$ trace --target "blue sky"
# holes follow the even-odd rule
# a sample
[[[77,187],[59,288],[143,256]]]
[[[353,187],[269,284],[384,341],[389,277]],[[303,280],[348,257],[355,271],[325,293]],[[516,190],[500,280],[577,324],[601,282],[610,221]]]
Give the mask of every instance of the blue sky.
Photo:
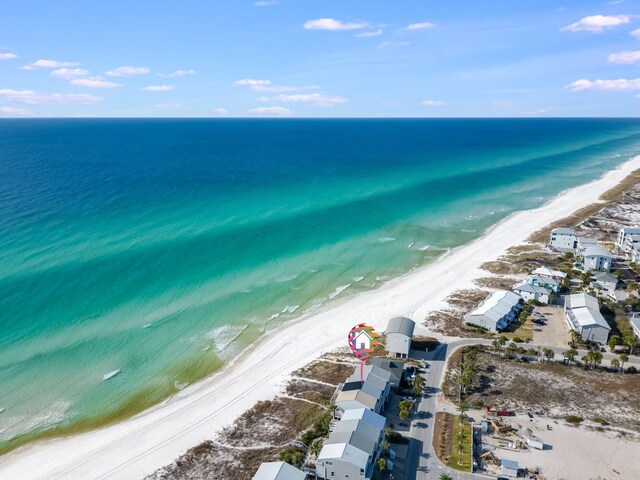
[[[432,0],[158,0],[152,2],[80,0],[3,0],[0,4],[0,116],[197,116],[397,117],[518,116],[637,116],[640,111],[640,1],[471,0],[448,2]]]

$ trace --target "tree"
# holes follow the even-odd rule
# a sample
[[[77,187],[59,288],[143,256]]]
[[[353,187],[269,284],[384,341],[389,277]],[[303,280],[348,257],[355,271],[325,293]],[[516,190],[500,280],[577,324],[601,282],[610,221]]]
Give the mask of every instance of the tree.
[[[398,405],[398,411],[406,410],[408,413],[414,406],[414,402],[408,399],[404,399],[406,400],[401,400]]]
[[[508,339],[506,336],[502,335],[497,339],[500,345],[501,346],[503,346],[507,343]]]
[[[583,287],[585,287],[589,285],[591,281],[592,272],[590,269],[582,274],[580,280],[582,281],[583,285]]]
[[[621,364],[621,371],[625,370],[624,369],[624,364],[629,360],[629,356],[626,354],[622,354],[618,356]]]
[[[501,350],[502,345],[500,343],[497,339],[494,339],[492,343],[492,346],[493,350],[497,352]]]
[[[389,450],[390,446],[390,445],[389,441],[385,440],[383,440],[380,444],[381,449],[386,452],[387,451]]]
[[[294,447],[290,447],[280,453],[280,460],[289,464],[297,468],[301,467],[306,457],[306,453],[302,450]]]
[[[593,367],[594,367],[601,364],[603,357],[602,353],[600,351],[596,350],[592,350],[591,352],[590,350],[592,362]]]
[[[571,337],[570,344],[572,348],[576,348],[576,346],[582,343],[582,339],[579,333],[574,330],[571,330],[570,335]]]
[[[508,345],[507,349],[508,355],[509,353],[509,358],[513,358],[514,355],[518,348],[516,344],[513,342],[512,342]]]
[[[423,392],[424,382],[424,378],[417,374],[412,383],[413,383],[413,389],[414,395],[418,396],[418,397],[422,396]]]
[[[468,411],[469,407],[470,406],[466,403],[461,403],[457,407],[460,413],[461,419],[466,419],[466,412]]]
[[[443,473],[439,475],[439,480],[453,480],[450,474],[448,473]]]
[[[610,365],[618,370],[616,371],[620,371],[620,361],[617,359],[612,359],[610,363],[612,364]]]
[[[399,411],[399,418],[400,418],[403,425],[404,425],[405,420],[409,417],[409,411],[405,409],[403,409]]]
[[[578,354],[578,351],[574,348],[570,348],[570,349],[564,352],[563,354],[564,356],[570,363],[573,362]]]
[[[387,460],[384,458],[380,458],[377,463],[378,466],[381,472],[387,469]]]
[[[611,352],[614,352],[616,346],[620,344],[621,338],[617,335],[612,335],[607,342]]]
[[[544,348],[543,350],[544,356],[547,360],[551,360],[554,359],[555,355],[555,353],[552,349],[548,348]]]
[[[629,347],[629,355],[633,355],[635,346],[637,342],[637,338],[633,335],[628,335],[623,338],[623,340],[624,344]]]

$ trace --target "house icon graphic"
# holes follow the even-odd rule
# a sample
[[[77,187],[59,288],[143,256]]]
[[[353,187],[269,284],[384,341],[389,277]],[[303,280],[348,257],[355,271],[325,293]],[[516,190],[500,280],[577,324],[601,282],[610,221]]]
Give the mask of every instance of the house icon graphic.
[[[368,349],[371,349],[371,342],[372,340],[369,334],[365,331],[361,331],[355,336],[354,341],[355,349],[356,351]]]

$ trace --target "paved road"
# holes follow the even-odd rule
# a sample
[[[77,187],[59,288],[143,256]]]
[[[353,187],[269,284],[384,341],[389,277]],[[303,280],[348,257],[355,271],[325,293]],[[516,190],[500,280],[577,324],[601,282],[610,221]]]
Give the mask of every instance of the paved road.
[[[428,360],[430,365],[423,377],[425,378],[425,394],[418,406],[410,427],[410,440],[405,469],[405,480],[437,480],[440,474],[444,472],[449,472],[454,480],[475,480],[493,478],[484,475],[460,472],[449,468],[442,463],[436,456],[432,445],[436,407],[436,397],[440,390],[440,386],[444,377],[447,358],[458,349],[465,346],[477,344],[484,345],[491,345],[492,341],[485,339],[464,339],[441,345],[434,351],[423,354],[420,358]],[[562,359],[562,354],[567,348],[548,347],[523,343],[523,348],[551,348],[557,355],[556,360]],[[603,352],[603,364],[619,356]],[[627,364],[640,366],[640,359],[633,357]],[[587,350],[580,350],[578,358],[585,354]]]

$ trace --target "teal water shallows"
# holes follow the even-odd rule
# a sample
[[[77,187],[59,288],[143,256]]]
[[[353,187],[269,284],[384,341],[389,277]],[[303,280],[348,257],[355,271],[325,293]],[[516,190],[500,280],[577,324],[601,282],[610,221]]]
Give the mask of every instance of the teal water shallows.
[[[588,182],[640,152],[640,121],[618,119],[466,120],[103,120],[0,120],[0,410],[0,447],[11,446],[44,432],[78,430],[133,413],[217,369],[269,329],[342,296],[371,288],[476,237],[512,211],[536,207],[567,188]]]

